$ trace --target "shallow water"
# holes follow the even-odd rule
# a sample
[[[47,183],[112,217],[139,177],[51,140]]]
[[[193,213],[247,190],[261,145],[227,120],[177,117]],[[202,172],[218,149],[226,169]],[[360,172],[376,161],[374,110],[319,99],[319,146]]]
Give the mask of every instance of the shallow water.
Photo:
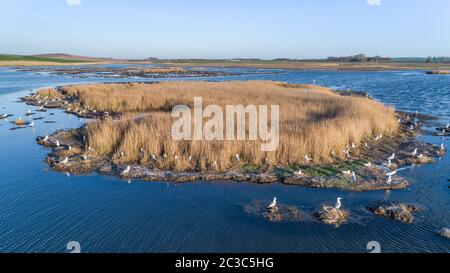
[[[446,156],[435,163],[403,171],[401,175],[406,177],[413,183],[409,189],[387,192],[350,193],[336,190],[311,189],[277,184],[267,185],[227,182],[202,182],[178,185],[163,183],[127,182],[116,178],[96,175],[69,176],[49,170],[42,161],[48,151],[35,143],[35,138],[61,129],[79,127],[84,121],[55,109],[29,118],[45,118],[35,121],[37,127],[10,130],[14,125],[0,119],[0,252],[65,252],[68,241],[79,241],[83,252],[367,252],[366,246],[369,241],[379,241],[383,252],[450,252],[450,241],[437,235],[436,231],[450,226],[450,164],[450,156]],[[228,69],[233,72],[244,72],[248,74],[233,77],[209,78],[204,80],[244,80],[259,79],[285,81],[292,83],[315,83],[339,89],[351,89],[367,92],[382,102],[394,105],[399,109],[426,113],[440,116],[445,124],[450,118],[450,77],[446,75],[424,75],[422,71],[394,72],[281,71],[273,70]],[[344,207],[352,213],[351,222],[338,228],[311,221],[288,223],[271,223],[246,213],[243,207],[255,200],[270,201],[275,195],[281,203],[298,206],[303,212],[312,213],[328,202],[333,203],[338,196],[344,197]],[[142,79],[117,79],[85,78],[51,75],[47,73],[17,72],[9,68],[0,68],[0,113],[6,112],[14,115],[10,120],[22,116],[31,107],[15,101],[36,88],[70,83],[108,81],[141,81]],[[415,223],[409,225],[374,216],[365,209],[368,204],[381,200],[404,201],[420,205],[424,210],[417,215]],[[427,136],[426,141],[440,144],[440,138]],[[447,138],[444,143],[450,148]]]

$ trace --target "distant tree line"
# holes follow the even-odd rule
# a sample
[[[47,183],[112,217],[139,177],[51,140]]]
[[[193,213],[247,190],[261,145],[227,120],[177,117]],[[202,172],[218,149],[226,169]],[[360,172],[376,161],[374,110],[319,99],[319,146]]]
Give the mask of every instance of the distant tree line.
[[[356,55],[340,57],[329,57],[328,56],[327,61],[334,62],[374,62],[376,63],[382,61],[387,61],[391,60],[391,58],[378,56],[369,57],[364,54],[358,54]]]
[[[437,63],[446,62],[450,62],[450,57],[446,57],[442,56],[440,57],[436,57],[428,56],[426,62],[429,63],[435,62]]]

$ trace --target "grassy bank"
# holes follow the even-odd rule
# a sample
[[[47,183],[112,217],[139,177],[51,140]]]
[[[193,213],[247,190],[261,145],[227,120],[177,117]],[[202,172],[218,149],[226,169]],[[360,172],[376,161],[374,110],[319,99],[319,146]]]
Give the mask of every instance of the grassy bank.
[[[75,64],[88,63],[92,63],[92,61],[82,60],[65,59],[53,58],[49,58],[32,56],[12,55],[8,55],[0,54],[0,66],[28,66],[51,65],[66,65]]]
[[[69,86],[55,91],[44,90],[40,96],[58,97],[58,92],[62,95],[73,99],[72,103],[87,110],[123,114],[120,119],[104,119],[89,123],[86,134],[87,138],[86,149],[90,147],[97,156],[112,158],[115,163],[132,163],[149,164],[162,169],[169,169],[178,171],[203,170],[223,171],[237,166],[254,169],[305,164],[305,155],[311,157],[314,163],[326,163],[345,158],[344,150],[353,143],[358,147],[366,140],[376,135],[394,133],[398,128],[394,110],[370,99],[359,97],[346,97],[340,96],[323,87],[306,85],[291,85],[277,82],[251,81],[249,82],[167,82],[152,84],[104,84]],[[182,104],[193,106],[193,97],[203,97],[203,107],[211,104],[226,105],[280,105],[280,148],[274,152],[260,152],[261,141],[175,141],[171,136],[171,127],[174,121],[170,116],[170,111],[175,105]],[[357,153],[359,148],[354,148],[352,153]]]

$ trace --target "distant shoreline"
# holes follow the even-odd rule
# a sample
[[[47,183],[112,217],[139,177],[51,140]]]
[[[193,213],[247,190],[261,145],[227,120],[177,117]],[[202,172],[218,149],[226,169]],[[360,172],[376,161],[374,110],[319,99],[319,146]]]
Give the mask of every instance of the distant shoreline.
[[[161,62],[139,61],[91,61],[69,62],[61,62],[48,60],[44,61],[29,61],[25,60],[11,61],[4,61],[0,60],[0,67],[55,66],[70,66],[91,65],[114,64],[149,64],[158,65],[197,67],[244,68],[267,69],[305,70],[303,71],[369,71],[399,71],[420,70],[429,71],[450,70],[450,63],[439,64],[419,63],[403,63],[399,62],[395,63],[347,63],[325,62],[269,62],[238,62],[234,63],[230,61],[223,61],[215,62],[211,61],[199,62]]]

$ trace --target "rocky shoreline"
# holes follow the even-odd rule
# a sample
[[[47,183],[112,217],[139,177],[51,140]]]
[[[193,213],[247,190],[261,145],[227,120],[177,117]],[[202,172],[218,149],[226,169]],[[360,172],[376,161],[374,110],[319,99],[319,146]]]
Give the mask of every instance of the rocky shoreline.
[[[59,75],[66,75],[83,78],[99,77],[100,78],[167,78],[190,77],[210,77],[233,76],[239,75],[241,74],[222,71],[216,71],[201,69],[195,69],[191,68],[187,69],[174,67],[135,67],[117,68],[97,66],[91,66],[87,67],[64,67],[42,68],[35,68],[33,67],[20,69],[20,71],[29,72],[49,73]]]

